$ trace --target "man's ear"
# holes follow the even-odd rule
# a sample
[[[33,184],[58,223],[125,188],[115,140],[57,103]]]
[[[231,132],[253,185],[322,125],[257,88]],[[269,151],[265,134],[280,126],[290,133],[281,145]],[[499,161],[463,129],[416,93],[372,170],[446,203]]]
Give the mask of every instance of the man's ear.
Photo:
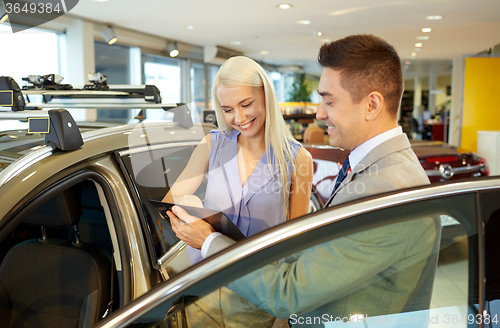
[[[383,95],[379,92],[375,91],[371,91],[367,96],[367,101],[366,120],[371,121],[376,119],[381,113],[383,109],[383,107],[385,103]]]

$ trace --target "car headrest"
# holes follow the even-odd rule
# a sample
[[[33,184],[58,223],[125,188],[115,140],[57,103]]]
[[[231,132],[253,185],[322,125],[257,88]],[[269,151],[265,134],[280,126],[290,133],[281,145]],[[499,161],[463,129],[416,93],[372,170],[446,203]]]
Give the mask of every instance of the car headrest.
[[[39,206],[26,217],[24,218],[23,223],[33,225],[57,228],[68,228],[78,223],[82,214],[81,195],[75,187],[72,187],[61,192]]]

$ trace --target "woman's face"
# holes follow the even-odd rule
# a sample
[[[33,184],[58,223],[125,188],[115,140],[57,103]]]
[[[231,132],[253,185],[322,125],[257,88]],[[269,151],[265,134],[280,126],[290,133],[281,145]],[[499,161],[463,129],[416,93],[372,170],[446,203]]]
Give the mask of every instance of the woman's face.
[[[217,96],[227,124],[240,132],[242,136],[249,138],[260,137],[265,133],[265,122],[266,118],[264,92],[263,88],[246,86],[236,87],[230,87],[220,86],[217,90]]]

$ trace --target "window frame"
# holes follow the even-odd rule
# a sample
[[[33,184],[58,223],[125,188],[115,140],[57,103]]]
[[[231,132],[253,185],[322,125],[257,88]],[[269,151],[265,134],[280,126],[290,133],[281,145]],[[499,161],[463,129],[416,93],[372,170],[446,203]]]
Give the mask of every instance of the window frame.
[[[141,204],[141,197],[134,181],[123,159],[124,156],[130,155],[131,152],[135,153],[142,152],[160,151],[166,149],[186,147],[193,147],[193,151],[200,141],[186,141],[184,142],[170,142],[152,145],[142,146],[132,149],[123,149],[115,151],[115,158],[119,165],[120,170],[124,177],[128,188],[131,192],[131,195],[138,214],[143,232],[146,242],[151,265],[156,270],[160,270],[161,265],[159,263],[159,259],[163,257],[164,253],[160,256],[156,255],[155,246],[151,232],[150,233],[151,228],[148,223],[148,220]]]
[[[30,212],[33,207],[37,207],[57,194],[68,188],[86,180],[91,180],[96,183],[101,187],[106,199],[107,204],[109,208],[115,231],[109,233],[114,233],[116,237],[119,255],[121,263],[121,278],[119,274],[117,285],[120,289],[119,308],[130,302],[132,293],[132,273],[129,266],[125,264],[130,262],[131,255],[127,247],[128,241],[125,237],[123,221],[118,208],[115,195],[110,184],[104,176],[97,172],[90,169],[82,169],[77,171],[69,173],[66,171],[49,178],[42,184],[38,190],[27,195],[24,199],[20,201],[21,206],[14,211],[8,214],[4,224],[0,231],[0,240],[4,239],[6,235],[21,223],[24,217],[26,211]]]

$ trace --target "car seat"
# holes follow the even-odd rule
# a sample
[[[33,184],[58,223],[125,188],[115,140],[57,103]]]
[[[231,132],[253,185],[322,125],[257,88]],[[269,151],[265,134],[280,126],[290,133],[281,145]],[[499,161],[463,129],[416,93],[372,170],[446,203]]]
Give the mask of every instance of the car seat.
[[[323,144],[324,142],[324,132],[322,128],[318,127],[309,127],[305,129],[303,137],[303,142],[307,144]]]
[[[110,297],[111,263],[109,256],[98,247],[80,240],[77,227],[82,211],[79,193],[72,187],[51,198],[24,218],[23,223],[42,227],[41,238],[28,240],[17,245],[10,249],[0,266],[0,327],[70,327],[81,328],[92,327],[106,311]],[[75,227],[76,232],[71,240],[48,237],[47,228],[66,229],[60,235],[66,235],[69,227]]]

